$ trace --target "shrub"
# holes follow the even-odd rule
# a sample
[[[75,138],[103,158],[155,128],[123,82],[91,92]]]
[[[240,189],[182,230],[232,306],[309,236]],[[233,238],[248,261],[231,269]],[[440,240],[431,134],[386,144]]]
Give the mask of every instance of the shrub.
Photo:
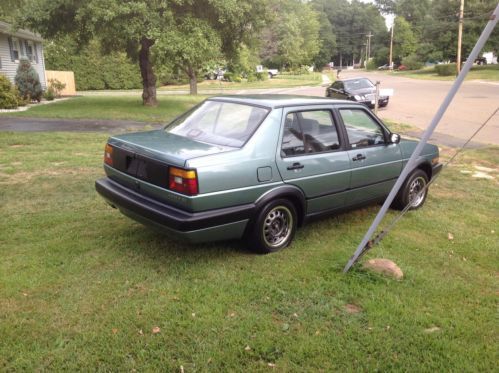
[[[51,86],[50,85],[44,93],[43,96],[47,101],[52,101],[54,100],[56,96],[55,89]]]
[[[373,59],[371,59],[367,64],[366,69],[369,70],[376,70],[377,68],[377,64],[375,60]]]
[[[266,71],[262,71],[264,72],[257,72],[256,75],[256,79],[259,81],[264,81],[269,79],[268,72]]]
[[[0,74],[0,109],[14,109],[18,107],[18,96],[16,91],[12,84],[8,78],[2,74]]]
[[[257,75],[255,75],[259,73],[254,74],[256,73],[249,73],[247,76],[247,81],[248,83],[257,81],[258,79],[257,80]]]
[[[18,88],[20,94],[22,98],[29,101],[32,100],[40,101],[43,93],[38,74],[31,64],[28,59],[21,59],[17,70],[15,78],[15,82]]]
[[[57,97],[57,98],[61,97],[61,93],[64,89],[66,86],[66,84],[61,82],[57,79],[49,79],[48,84],[49,82],[49,86],[47,89],[48,92],[50,90],[54,97],[54,98]]]
[[[408,70],[417,70],[422,68],[424,63],[420,61],[417,55],[413,54],[412,54],[402,59],[402,64],[406,66]]]
[[[456,74],[456,64],[454,63],[450,63],[452,64],[445,64],[435,65],[435,72],[440,76],[451,76]]]
[[[229,82],[235,82],[239,83],[242,82],[242,78],[241,75],[231,72],[226,72],[224,75],[224,80],[228,81]]]

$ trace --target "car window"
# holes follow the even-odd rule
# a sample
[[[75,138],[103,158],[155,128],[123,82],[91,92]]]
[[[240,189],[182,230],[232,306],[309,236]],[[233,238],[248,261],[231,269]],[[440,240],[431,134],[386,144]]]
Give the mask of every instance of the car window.
[[[236,147],[241,147],[250,137],[268,113],[267,109],[242,104],[226,102],[212,101],[207,100],[203,103],[193,110],[188,112],[165,127],[165,131],[199,141],[217,145]]]
[[[337,89],[342,89],[343,87],[343,83],[339,81],[337,81],[333,83],[332,88]]]
[[[366,79],[354,79],[356,80],[351,80],[345,81],[345,86],[347,90],[353,91],[371,88],[374,88],[374,86],[370,80]]]
[[[352,148],[357,148],[383,144],[385,144],[384,132],[380,125],[373,120],[363,109],[340,109],[340,113],[346,128],[350,144]]]
[[[340,145],[338,134],[333,118],[329,110],[315,110],[311,111],[306,111],[290,113],[286,116],[283,134],[282,147],[281,147],[283,156],[290,156],[304,154],[326,152],[339,149]]]

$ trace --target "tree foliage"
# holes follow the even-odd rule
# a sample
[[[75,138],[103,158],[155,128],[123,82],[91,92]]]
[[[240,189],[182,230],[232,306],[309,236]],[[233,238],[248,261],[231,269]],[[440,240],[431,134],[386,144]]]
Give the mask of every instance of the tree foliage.
[[[311,6],[298,0],[278,0],[273,2],[271,7],[274,18],[262,35],[262,44],[261,57],[264,62],[270,66],[282,68],[292,68],[311,64],[319,52],[320,47],[319,36],[319,16],[317,12],[313,10]]]

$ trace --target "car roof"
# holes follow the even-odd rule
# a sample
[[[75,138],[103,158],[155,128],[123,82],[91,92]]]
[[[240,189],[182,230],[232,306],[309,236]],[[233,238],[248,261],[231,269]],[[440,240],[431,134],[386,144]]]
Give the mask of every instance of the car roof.
[[[350,81],[364,79],[369,80],[371,79],[364,77],[351,77],[353,78],[341,79],[336,80],[339,81],[343,81],[341,82]]]
[[[213,101],[222,101],[246,104],[256,106],[261,106],[269,108],[279,108],[291,106],[323,105],[326,104],[354,104],[354,102],[346,100],[341,100],[315,96],[286,95],[284,94],[254,94],[252,95],[233,95],[215,96],[207,99]]]

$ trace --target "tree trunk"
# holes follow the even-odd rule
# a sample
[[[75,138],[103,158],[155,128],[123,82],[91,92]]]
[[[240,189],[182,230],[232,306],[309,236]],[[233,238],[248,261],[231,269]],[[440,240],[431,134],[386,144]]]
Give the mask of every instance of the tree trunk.
[[[143,37],[140,42],[141,44],[141,48],[139,54],[139,62],[142,79],[143,87],[143,92],[142,96],[143,100],[143,105],[148,106],[157,106],[156,91],[156,80],[150,59],[150,47],[154,44],[154,40]]]
[[[188,68],[187,74],[189,78],[190,91],[190,95],[197,95],[197,75],[195,70],[190,66]]]

